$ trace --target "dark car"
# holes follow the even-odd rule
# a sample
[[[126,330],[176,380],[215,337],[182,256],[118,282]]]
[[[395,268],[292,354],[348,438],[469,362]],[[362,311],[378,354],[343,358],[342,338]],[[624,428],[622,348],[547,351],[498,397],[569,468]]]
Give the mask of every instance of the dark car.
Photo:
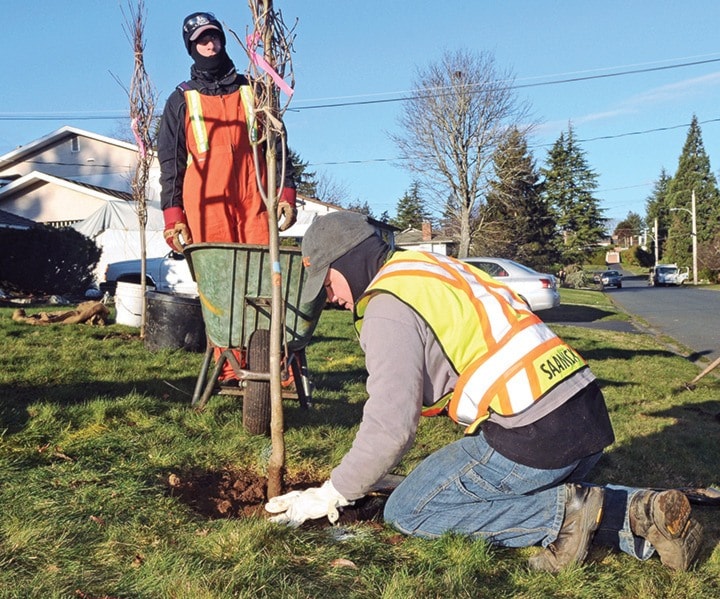
[[[603,287],[611,287],[622,288],[622,275],[619,271],[615,270],[609,270],[604,272],[600,276],[600,281]]]

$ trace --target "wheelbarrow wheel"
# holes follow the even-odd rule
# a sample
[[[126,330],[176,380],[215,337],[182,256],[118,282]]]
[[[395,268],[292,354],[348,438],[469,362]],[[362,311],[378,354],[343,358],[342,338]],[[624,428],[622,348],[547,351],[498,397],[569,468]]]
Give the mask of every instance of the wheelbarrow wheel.
[[[271,414],[270,381],[247,380],[243,403],[243,425],[246,431],[254,435],[269,435]],[[248,369],[257,372],[269,372],[270,368],[270,331],[266,329],[257,329],[251,335],[248,342]]]

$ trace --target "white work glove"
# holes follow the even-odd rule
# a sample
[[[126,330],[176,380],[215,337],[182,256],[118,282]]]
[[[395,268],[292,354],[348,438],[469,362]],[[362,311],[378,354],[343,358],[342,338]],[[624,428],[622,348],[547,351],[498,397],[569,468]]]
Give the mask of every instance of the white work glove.
[[[283,524],[294,528],[299,526],[308,519],[317,519],[326,516],[331,523],[336,523],[339,517],[338,507],[348,506],[352,503],[344,498],[333,486],[329,479],[321,487],[311,488],[301,491],[293,491],[270,499],[265,506],[266,511],[277,515],[269,518],[270,521],[279,524]]]

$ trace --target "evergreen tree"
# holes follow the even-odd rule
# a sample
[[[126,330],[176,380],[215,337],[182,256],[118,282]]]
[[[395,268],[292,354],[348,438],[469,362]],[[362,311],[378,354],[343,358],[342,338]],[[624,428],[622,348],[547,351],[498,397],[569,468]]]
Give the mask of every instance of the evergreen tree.
[[[694,114],[678,164],[678,168],[668,187],[667,194],[667,204],[670,214],[667,243],[665,255],[667,260],[682,265],[692,265],[692,240],[691,215],[686,211],[691,211],[691,195],[695,192],[698,245],[705,243],[712,239],[720,221],[720,195],[718,191],[716,179],[710,168],[710,160],[705,150],[697,118]]]
[[[548,153],[547,167],[540,171],[545,177],[543,196],[554,213],[561,239],[558,249],[565,264],[582,264],[593,253],[598,243],[605,235],[605,223],[598,199],[592,196],[597,187],[597,175],[588,165],[585,154],[576,141],[573,128],[569,125],[567,135],[563,132]]]
[[[665,252],[665,247],[668,231],[669,216],[667,196],[669,184],[672,178],[667,174],[666,170],[662,168],[659,178],[655,183],[651,195],[647,198],[646,205],[646,224],[648,228],[652,230],[654,236],[655,221],[657,220],[657,239],[653,239],[653,252],[657,243],[658,249],[657,256],[663,256]]]
[[[420,192],[420,182],[414,181],[411,186],[401,199],[397,202],[396,215],[390,222],[390,223],[402,230],[412,228],[420,230],[423,222],[430,220],[430,213],[425,207]]]
[[[644,223],[642,217],[638,214],[630,211],[624,220],[620,221],[616,226],[613,234],[617,241],[617,244],[622,247],[629,247],[635,244],[635,242],[644,229]]]
[[[363,202],[362,203],[360,199],[356,199],[353,201],[346,202],[344,207],[348,210],[361,213],[371,218],[375,218],[375,217],[369,204],[367,201]]]
[[[533,157],[528,151],[526,137],[516,128],[512,128],[504,141],[498,147],[493,156],[493,162],[495,178],[490,181],[484,212],[483,235],[473,243],[477,254],[510,258],[538,269],[546,269],[557,262],[558,257],[554,249],[555,221],[541,193],[542,187]]]
[[[300,158],[300,155],[292,149],[289,150],[290,158],[295,168],[297,193],[309,198],[318,198],[318,185],[315,172],[307,170],[308,163]]]

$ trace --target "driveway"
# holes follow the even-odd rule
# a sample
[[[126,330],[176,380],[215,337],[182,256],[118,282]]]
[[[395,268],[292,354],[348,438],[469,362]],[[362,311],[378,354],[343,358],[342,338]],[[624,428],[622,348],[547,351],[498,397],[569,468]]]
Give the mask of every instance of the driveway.
[[[647,276],[638,276],[625,272],[621,289],[609,288],[604,291],[621,310],[636,317],[631,321],[600,320],[611,313],[597,308],[588,308],[581,310],[573,306],[561,306],[557,309],[540,312],[539,316],[550,324],[564,324],[596,329],[635,333],[651,333],[670,337],[690,350],[689,359],[694,362],[702,359],[713,360],[720,357],[720,327],[718,323],[720,312],[720,293],[694,286],[668,287],[649,287]]]

